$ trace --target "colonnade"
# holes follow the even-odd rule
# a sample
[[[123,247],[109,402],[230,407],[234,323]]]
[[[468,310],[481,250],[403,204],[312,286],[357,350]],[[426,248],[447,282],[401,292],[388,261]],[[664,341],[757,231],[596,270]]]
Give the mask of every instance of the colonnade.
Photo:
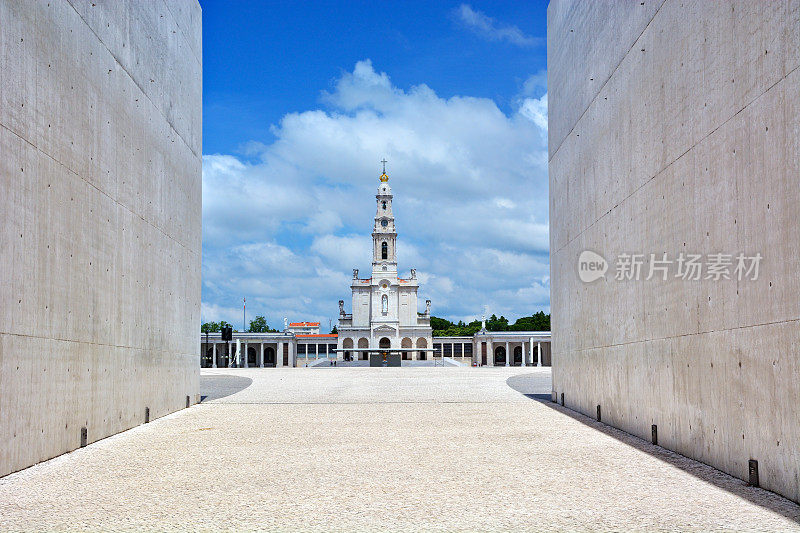
[[[550,342],[549,337],[545,339],[531,337],[527,340],[502,340],[489,336],[476,336],[473,360],[479,364],[483,364],[484,348],[484,342],[486,347],[485,354],[486,357],[485,366],[495,366],[495,352],[498,346],[503,346],[505,354],[505,360],[501,366],[515,366],[513,350],[517,347],[521,347],[522,351],[521,356],[520,366],[544,366],[544,357],[543,348],[549,348]]]
[[[246,368],[250,367],[248,353],[248,348],[256,345],[256,367],[264,367],[268,364],[265,358],[265,351],[268,347],[273,349],[275,358],[274,367],[294,366],[296,358],[294,343],[286,341],[268,342],[256,342],[240,340],[240,352],[237,366]],[[211,368],[219,368],[219,358],[227,358],[227,367],[231,367],[236,357],[236,341],[228,342],[216,342],[202,343],[202,353],[206,355],[210,346],[212,352],[211,356],[212,362]],[[231,351],[228,357],[228,347]]]

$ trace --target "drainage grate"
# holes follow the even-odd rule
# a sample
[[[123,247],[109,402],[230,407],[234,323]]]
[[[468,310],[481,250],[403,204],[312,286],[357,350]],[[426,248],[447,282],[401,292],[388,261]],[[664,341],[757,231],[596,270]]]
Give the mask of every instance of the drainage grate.
[[[598,422],[602,421],[601,420],[601,406],[598,404],[596,407],[597,416],[596,417]]]
[[[651,427],[651,436],[652,444],[657,445],[658,445],[658,439],[657,426],[658,425],[654,424]]]
[[[146,407],[145,410],[145,423],[149,423],[150,419],[150,411],[149,407]]]
[[[80,447],[86,447],[88,443],[88,431],[86,427],[82,427],[81,430],[81,440]]]
[[[758,461],[751,459],[749,461],[749,483],[751,486],[758,487],[760,486],[759,482]]]

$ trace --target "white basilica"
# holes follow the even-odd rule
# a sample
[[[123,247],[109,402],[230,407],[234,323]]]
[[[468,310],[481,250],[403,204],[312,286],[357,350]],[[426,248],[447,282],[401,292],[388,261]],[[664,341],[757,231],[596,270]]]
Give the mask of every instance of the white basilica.
[[[285,318],[283,332],[259,333],[233,333],[232,343],[223,342],[220,332],[201,334],[201,367],[291,367],[330,364],[335,360],[370,360],[370,366],[399,366],[401,360],[448,359],[453,365],[490,366],[550,365],[550,332],[522,331],[490,332],[484,325],[474,336],[433,338],[430,323],[430,300],[426,300],[425,311],[419,313],[417,297],[419,286],[414,268],[408,280],[398,277],[396,250],[397,235],[392,207],[393,197],[384,166],[376,196],[377,206],[373,230],[373,258],[371,276],[364,279],[358,277],[358,270],[354,270],[351,283],[352,299],[352,314],[346,314],[343,300],[339,300],[338,334],[320,334],[318,322],[289,323]]]
[[[426,300],[425,313],[418,312],[417,294],[419,286],[414,268],[409,279],[399,278],[396,251],[397,236],[392,206],[393,197],[384,166],[376,196],[377,211],[374,219],[372,272],[369,278],[358,278],[358,270],[354,269],[351,285],[352,295],[352,314],[347,314],[344,309],[344,300],[339,300],[338,348],[344,359],[369,359],[370,355],[390,350],[395,354],[400,354],[402,359],[427,359],[432,351],[432,330],[430,326],[430,300]]]

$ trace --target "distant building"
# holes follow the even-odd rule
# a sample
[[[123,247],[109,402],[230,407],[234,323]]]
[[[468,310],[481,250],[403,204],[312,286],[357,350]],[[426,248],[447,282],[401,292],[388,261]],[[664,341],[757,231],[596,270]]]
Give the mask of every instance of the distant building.
[[[205,368],[246,367],[300,367],[334,359],[345,360],[347,351],[337,351],[339,336],[335,334],[297,334],[288,331],[273,333],[233,333],[233,341],[229,343],[222,341],[220,333],[201,334],[201,366]],[[419,359],[448,358],[454,362],[469,366],[551,366],[550,332],[516,331],[492,332],[484,328],[472,336],[446,337],[432,337],[431,350],[420,355]],[[403,360],[411,360],[411,350],[402,354]],[[380,354],[379,348],[375,353]]]
[[[409,279],[399,278],[396,255],[396,232],[392,204],[393,195],[384,168],[376,196],[377,206],[373,230],[373,257],[371,277],[364,279],[358,278],[358,270],[354,269],[351,284],[353,313],[345,313],[343,300],[339,301],[338,334],[320,334],[320,322],[284,322],[284,331],[279,333],[233,333],[234,342],[228,345],[222,342],[219,334],[201,334],[202,351],[201,366],[206,367],[283,367],[314,365],[321,359],[356,360],[366,361],[376,356],[385,359],[391,353],[396,365],[405,360],[426,360],[443,357],[465,365],[486,366],[550,366],[550,332],[519,331],[487,332],[484,319],[481,330],[472,336],[456,337],[433,337],[430,322],[430,300],[426,300],[425,312],[419,312],[417,294],[419,286],[414,268]],[[239,344],[239,358],[236,359],[236,340]]]
[[[315,335],[320,334],[320,322],[292,322],[294,323],[289,323],[288,330],[293,333],[303,335]]]
[[[370,355],[382,349],[397,351],[403,348],[402,359],[426,359],[432,349],[432,330],[430,326],[430,300],[426,301],[425,312],[419,313],[417,293],[419,286],[414,268],[409,279],[399,278],[396,251],[397,236],[392,206],[393,196],[384,167],[376,197],[377,210],[374,219],[373,236],[373,256],[371,277],[364,279],[358,277],[358,270],[354,269],[351,283],[352,301],[352,314],[347,314],[344,309],[344,300],[339,300],[339,347],[345,359],[369,359]]]

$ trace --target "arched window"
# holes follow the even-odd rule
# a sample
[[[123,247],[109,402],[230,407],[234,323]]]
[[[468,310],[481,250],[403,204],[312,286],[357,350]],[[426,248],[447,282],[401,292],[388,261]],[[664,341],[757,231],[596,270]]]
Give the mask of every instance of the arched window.
[[[382,297],[382,313],[387,315],[388,311],[388,296],[384,294]]]
[[[384,211],[387,207],[387,205],[386,201],[382,201],[382,208]]]
[[[381,258],[384,259],[388,259],[388,246],[387,242],[383,241],[381,245]]]

